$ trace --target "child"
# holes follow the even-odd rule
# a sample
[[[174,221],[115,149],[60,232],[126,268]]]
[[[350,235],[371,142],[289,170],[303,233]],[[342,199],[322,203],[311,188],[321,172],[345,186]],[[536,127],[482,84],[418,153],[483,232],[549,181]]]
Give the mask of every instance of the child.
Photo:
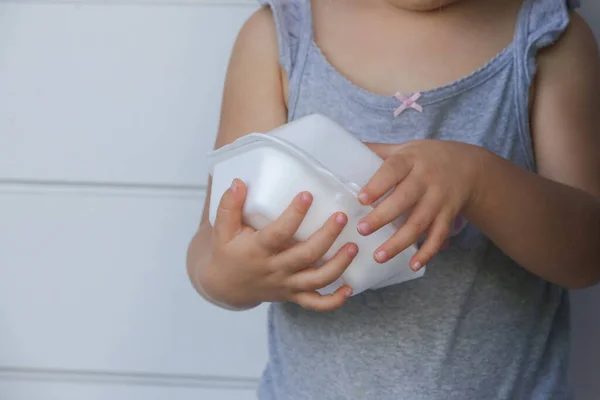
[[[249,132],[264,132],[308,114],[321,113],[337,121],[381,155],[386,161],[358,198],[369,205],[394,186],[395,191],[355,228],[366,236],[410,209],[409,221],[372,256],[383,263],[427,233],[411,267],[429,266],[424,278],[352,297],[348,286],[327,297],[314,292],[339,277],[359,250],[352,242],[321,268],[310,268],[327,250],[348,220],[344,214],[334,214],[309,241],[290,245],[290,239],[313,201],[309,193],[301,193],[278,220],[259,233],[242,224],[240,214],[247,188],[237,179],[222,199],[214,229],[208,225],[206,213],[189,249],[188,271],[197,291],[214,303],[231,309],[247,309],[264,302],[273,302],[269,314],[269,362],[260,385],[259,399],[286,399],[435,399],[446,400],[571,399],[567,373],[569,346],[568,289],[592,286],[600,280],[600,64],[592,33],[567,0],[271,0],[245,24],[234,47],[225,87],[221,123],[216,146],[222,146]],[[464,216],[469,224],[442,247],[457,216]]]

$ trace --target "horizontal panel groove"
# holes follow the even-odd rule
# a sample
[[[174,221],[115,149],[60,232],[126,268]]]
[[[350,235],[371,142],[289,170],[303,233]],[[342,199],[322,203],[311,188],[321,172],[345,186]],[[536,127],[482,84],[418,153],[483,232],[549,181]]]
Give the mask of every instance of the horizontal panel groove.
[[[71,192],[82,193],[113,195],[129,195],[152,196],[163,195],[179,197],[179,196],[192,197],[203,196],[206,190],[206,185],[190,185],[161,183],[125,182],[111,182],[77,181],[41,180],[0,179],[0,193],[20,193],[43,192],[50,193],[54,192],[67,193]]]
[[[117,6],[122,5],[140,5],[163,6],[230,6],[255,7],[259,4],[257,0],[0,0],[0,4],[35,4],[54,5],[69,4],[78,6],[95,5]]]
[[[44,369],[9,367],[0,367],[0,380],[11,381],[32,381],[80,383],[133,385],[144,386],[161,386],[240,390],[254,390],[258,384],[258,378],[228,377],[193,375],[155,374],[131,372],[97,371],[89,371],[54,369]]]

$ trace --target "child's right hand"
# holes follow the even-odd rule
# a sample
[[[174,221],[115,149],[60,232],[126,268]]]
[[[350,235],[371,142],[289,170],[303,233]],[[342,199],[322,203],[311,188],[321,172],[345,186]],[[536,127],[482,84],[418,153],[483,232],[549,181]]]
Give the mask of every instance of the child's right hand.
[[[202,288],[210,298],[233,307],[243,309],[251,308],[263,302],[294,302],[305,308],[317,311],[330,311],[340,307],[352,294],[350,287],[343,287],[330,295],[321,295],[315,291],[336,281],[348,267],[358,252],[358,247],[352,243],[346,244],[331,260],[319,267],[313,267],[328,251],[347,223],[347,217],[342,213],[335,214],[313,235],[305,242],[293,243],[293,237],[302,222],[312,203],[312,196],[308,193],[299,194],[281,217],[259,232],[242,224],[242,210],[246,195],[246,186],[236,179],[221,200],[213,230],[211,259],[202,267],[199,276]]]

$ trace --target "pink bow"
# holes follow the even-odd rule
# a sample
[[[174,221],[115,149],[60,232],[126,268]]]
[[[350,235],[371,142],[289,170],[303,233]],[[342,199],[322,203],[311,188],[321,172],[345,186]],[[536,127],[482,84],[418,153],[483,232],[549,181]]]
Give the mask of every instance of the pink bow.
[[[399,92],[394,95],[394,97],[403,103],[394,111],[394,117],[397,117],[403,112],[407,109],[410,108],[414,109],[419,112],[423,112],[423,107],[416,102],[421,96],[420,92],[415,93],[409,97],[406,96]]]

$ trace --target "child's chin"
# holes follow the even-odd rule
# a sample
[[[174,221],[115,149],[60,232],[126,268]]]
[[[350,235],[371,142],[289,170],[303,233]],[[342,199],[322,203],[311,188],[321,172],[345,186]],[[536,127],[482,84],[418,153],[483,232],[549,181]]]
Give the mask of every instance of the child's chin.
[[[425,12],[430,11],[436,11],[454,3],[461,1],[462,0],[387,0],[389,3],[407,10],[416,11],[421,11]]]

